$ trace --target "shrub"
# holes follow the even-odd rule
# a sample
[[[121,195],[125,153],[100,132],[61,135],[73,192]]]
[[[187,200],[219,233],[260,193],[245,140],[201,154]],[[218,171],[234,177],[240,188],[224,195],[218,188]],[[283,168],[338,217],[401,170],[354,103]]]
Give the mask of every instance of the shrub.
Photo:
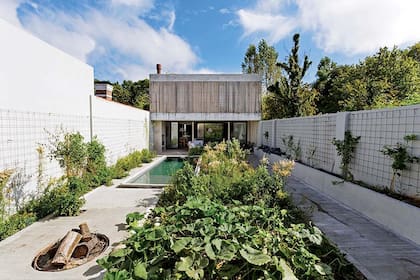
[[[43,195],[39,199],[35,199],[29,204],[27,209],[35,213],[38,219],[42,218],[50,214],[61,216],[74,216],[80,214],[80,209],[84,203],[84,199],[80,198],[80,194],[76,190],[81,187],[81,182],[76,179],[72,179],[71,187],[74,189],[70,191],[70,184],[62,181],[57,182],[55,186],[50,186]]]
[[[5,220],[0,222],[0,241],[12,235],[22,229],[28,226],[34,222],[36,221],[36,216],[32,213],[27,213],[23,212],[25,213],[17,213],[12,215]]]
[[[143,163],[147,163],[151,162],[154,157],[156,157],[156,153],[152,151],[150,151],[147,149],[143,149],[142,151],[141,149],[141,153],[142,161]]]
[[[93,140],[87,143],[87,161],[85,175],[84,173],[85,181],[89,187],[96,187],[109,182],[110,178],[110,173],[109,169],[106,164],[105,152],[105,148],[103,144],[98,141],[96,137],[94,137]]]
[[[204,147],[202,146],[198,146],[190,148],[188,152],[188,156],[194,156],[201,155],[203,153],[204,149]]]
[[[87,150],[86,145],[84,142],[84,137],[78,132],[74,133],[65,133],[63,137],[59,135],[54,135],[50,141],[50,157],[56,159],[61,167],[65,169],[66,176],[81,176],[85,170],[86,162]]]

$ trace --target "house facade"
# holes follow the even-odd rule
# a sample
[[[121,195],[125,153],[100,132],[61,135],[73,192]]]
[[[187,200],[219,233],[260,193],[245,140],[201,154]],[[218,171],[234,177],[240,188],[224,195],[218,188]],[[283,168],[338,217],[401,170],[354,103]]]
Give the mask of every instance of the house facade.
[[[257,137],[258,123],[261,119],[261,95],[262,87],[260,75],[253,74],[150,74],[150,96],[151,100],[150,109],[152,126],[151,135],[151,148],[159,153],[167,149],[182,149],[188,147],[188,143],[203,144],[210,142],[226,140],[236,138],[242,143],[256,143]],[[158,73],[161,71],[158,65]]]

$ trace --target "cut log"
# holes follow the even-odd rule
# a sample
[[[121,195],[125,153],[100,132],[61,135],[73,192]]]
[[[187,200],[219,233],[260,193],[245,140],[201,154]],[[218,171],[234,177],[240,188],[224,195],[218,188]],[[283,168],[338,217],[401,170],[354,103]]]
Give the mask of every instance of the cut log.
[[[68,262],[72,255],[75,248],[81,239],[82,235],[74,231],[69,231],[60,243],[60,244],[54,257],[52,261],[53,266],[54,265],[64,265]]]
[[[82,242],[77,245],[72,255],[72,258],[83,258],[88,257],[92,250],[96,245],[99,240],[95,235],[92,235],[92,237],[89,241],[85,242]]]
[[[83,223],[79,225],[80,232],[82,235],[82,241],[89,241],[92,237],[92,235],[87,224],[88,223]]]

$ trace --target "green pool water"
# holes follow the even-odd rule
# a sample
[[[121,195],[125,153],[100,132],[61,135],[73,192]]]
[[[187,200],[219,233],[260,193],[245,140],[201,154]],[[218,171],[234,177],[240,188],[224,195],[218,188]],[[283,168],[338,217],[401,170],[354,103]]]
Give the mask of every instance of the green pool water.
[[[173,174],[184,166],[184,160],[180,158],[167,158],[167,159],[138,177],[133,178],[129,183],[132,184],[168,184]]]

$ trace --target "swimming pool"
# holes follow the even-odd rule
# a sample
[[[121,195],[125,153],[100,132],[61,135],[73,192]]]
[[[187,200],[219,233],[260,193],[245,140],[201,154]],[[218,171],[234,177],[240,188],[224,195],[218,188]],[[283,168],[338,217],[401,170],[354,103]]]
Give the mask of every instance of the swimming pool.
[[[120,185],[122,187],[150,186],[163,186],[169,184],[172,176],[176,173],[177,170],[181,169],[184,165],[184,159],[180,158],[171,157],[167,157],[164,161],[160,162],[159,164],[135,177],[131,179],[125,183]]]

